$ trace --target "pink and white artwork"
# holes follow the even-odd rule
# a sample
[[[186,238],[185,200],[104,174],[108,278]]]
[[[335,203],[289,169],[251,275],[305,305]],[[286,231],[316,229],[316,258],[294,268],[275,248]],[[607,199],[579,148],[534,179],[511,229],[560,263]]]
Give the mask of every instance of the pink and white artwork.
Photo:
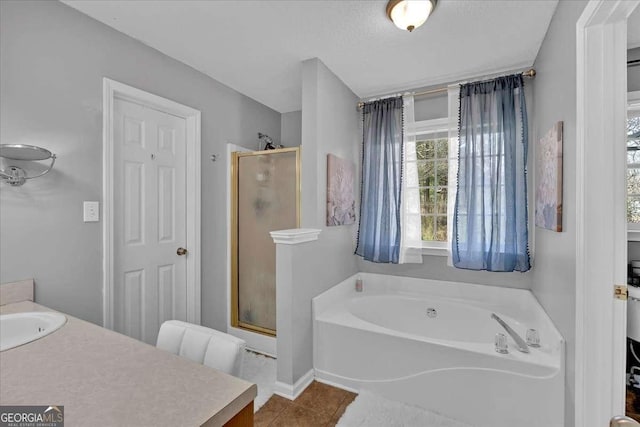
[[[558,232],[562,232],[562,198],[563,182],[562,178],[563,140],[563,122],[559,121],[552,128],[538,143],[536,147],[536,188],[535,221],[536,226]]]
[[[342,159],[332,154],[328,154],[327,159],[327,215],[326,226],[333,226],[353,224],[355,221],[354,172],[355,168],[352,162]]]

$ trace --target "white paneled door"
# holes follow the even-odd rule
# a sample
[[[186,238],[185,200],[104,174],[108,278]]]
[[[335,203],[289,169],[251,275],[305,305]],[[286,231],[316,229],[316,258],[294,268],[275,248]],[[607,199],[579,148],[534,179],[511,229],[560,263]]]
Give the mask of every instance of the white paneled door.
[[[136,103],[116,98],[113,104],[113,299],[114,330],[155,346],[159,325],[167,319],[187,320],[187,292],[186,201],[186,120]]]

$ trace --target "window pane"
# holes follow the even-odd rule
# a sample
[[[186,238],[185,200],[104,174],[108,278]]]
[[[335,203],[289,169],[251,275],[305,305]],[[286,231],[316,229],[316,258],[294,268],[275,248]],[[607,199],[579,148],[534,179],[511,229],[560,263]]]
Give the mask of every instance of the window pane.
[[[421,212],[423,215],[427,214],[431,214],[435,212],[435,193],[434,188],[430,187],[420,189]]]
[[[447,241],[447,223],[448,187],[449,143],[447,132],[440,132],[426,133],[418,136],[416,143],[416,166],[418,170],[418,183],[420,198],[420,206],[422,233],[422,239],[428,241]]]
[[[627,135],[630,137],[638,132],[640,129],[640,115],[635,115],[639,113],[637,112],[630,112],[631,116],[627,119]],[[629,138],[630,143],[635,140],[636,145],[638,143],[638,139],[636,138],[633,140]]]
[[[448,158],[448,140],[446,139],[439,139],[437,142],[437,157],[443,159],[441,158],[445,159]]]
[[[628,196],[640,195],[640,169],[636,168],[628,168],[627,171],[627,192]]]
[[[636,136],[640,130],[640,117],[630,117],[627,121],[627,133],[628,137],[627,142],[627,164],[640,163],[640,138]]]
[[[627,169],[627,222],[634,223],[640,223],[640,168],[631,167]],[[627,165],[636,164],[640,163],[640,117],[638,117],[636,112],[630,110],[627,122]]]
[[[437,187],[436,192],[436,213],[441,214],[447,214],[448,196],[448,191],[447,187]]]
[[[440,216],[440,215],[436,217],[436,232],[435,239],[433,240],[442,241],[446,241],[447,239],[447,217],[445,216]]]
[[[422,224],[422,240],[431,241],[435,240],[434,231],[434,221],[435,217],[431,216],[422,216],[421,220]]]
[[[419,185],[422,187],[435,185],[435,163],[432,161],[418,161],[418,169]]]
[[[640,223],[640,196],[629,196],[627,199],[627,221],[630,223]],[[423,228],[424,231],[424,225]]]
[[[416,141],[416,149],[417,159],[420,160],[433,159],[435,156],[435,141],[431,140]]]
[[[640,223],[640,168],[629,167],[627,171],[627,221],[630,223]],[[630,110],[627,122],[627,164],[634,164],[640,163],[640,137],[637,136],[640,131],[640,117],[637,116],[637,112]]]
[[[448,181],[448,163],[447,159],[442,161],[436,161],[436,185],[442,186],[446,186]]]

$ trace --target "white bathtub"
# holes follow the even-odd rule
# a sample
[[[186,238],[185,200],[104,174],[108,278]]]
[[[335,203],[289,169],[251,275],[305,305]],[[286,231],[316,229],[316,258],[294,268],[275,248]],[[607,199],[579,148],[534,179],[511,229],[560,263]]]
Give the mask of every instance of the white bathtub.
[[[364,283],[364,292],[354,292],[355,275],[313,299],[314,332],[314,365],[316,377],[322,381],[356,391],[366,389],[392,399],[420,406],[478,427],[561,427],[564,422],[564,340],[530,291],[523,290],[372,274],[359,273]],[[494,337],[497,332],[507,333],[490,316],[495,312],[524,338],[528,327],[539,330],[541,348],[531,348],[528,354],[518,351],[514,341],[508,336],[509,354],[500,354],[494,351]]]

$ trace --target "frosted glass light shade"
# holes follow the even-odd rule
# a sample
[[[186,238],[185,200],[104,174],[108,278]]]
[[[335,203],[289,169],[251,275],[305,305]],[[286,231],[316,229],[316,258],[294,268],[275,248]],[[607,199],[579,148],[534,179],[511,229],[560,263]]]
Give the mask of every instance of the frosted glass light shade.
[[[428,18],[436,4],[436,0],[390,0],[387,6],[387,14],[397,27],[410,32],[422,25]]]

